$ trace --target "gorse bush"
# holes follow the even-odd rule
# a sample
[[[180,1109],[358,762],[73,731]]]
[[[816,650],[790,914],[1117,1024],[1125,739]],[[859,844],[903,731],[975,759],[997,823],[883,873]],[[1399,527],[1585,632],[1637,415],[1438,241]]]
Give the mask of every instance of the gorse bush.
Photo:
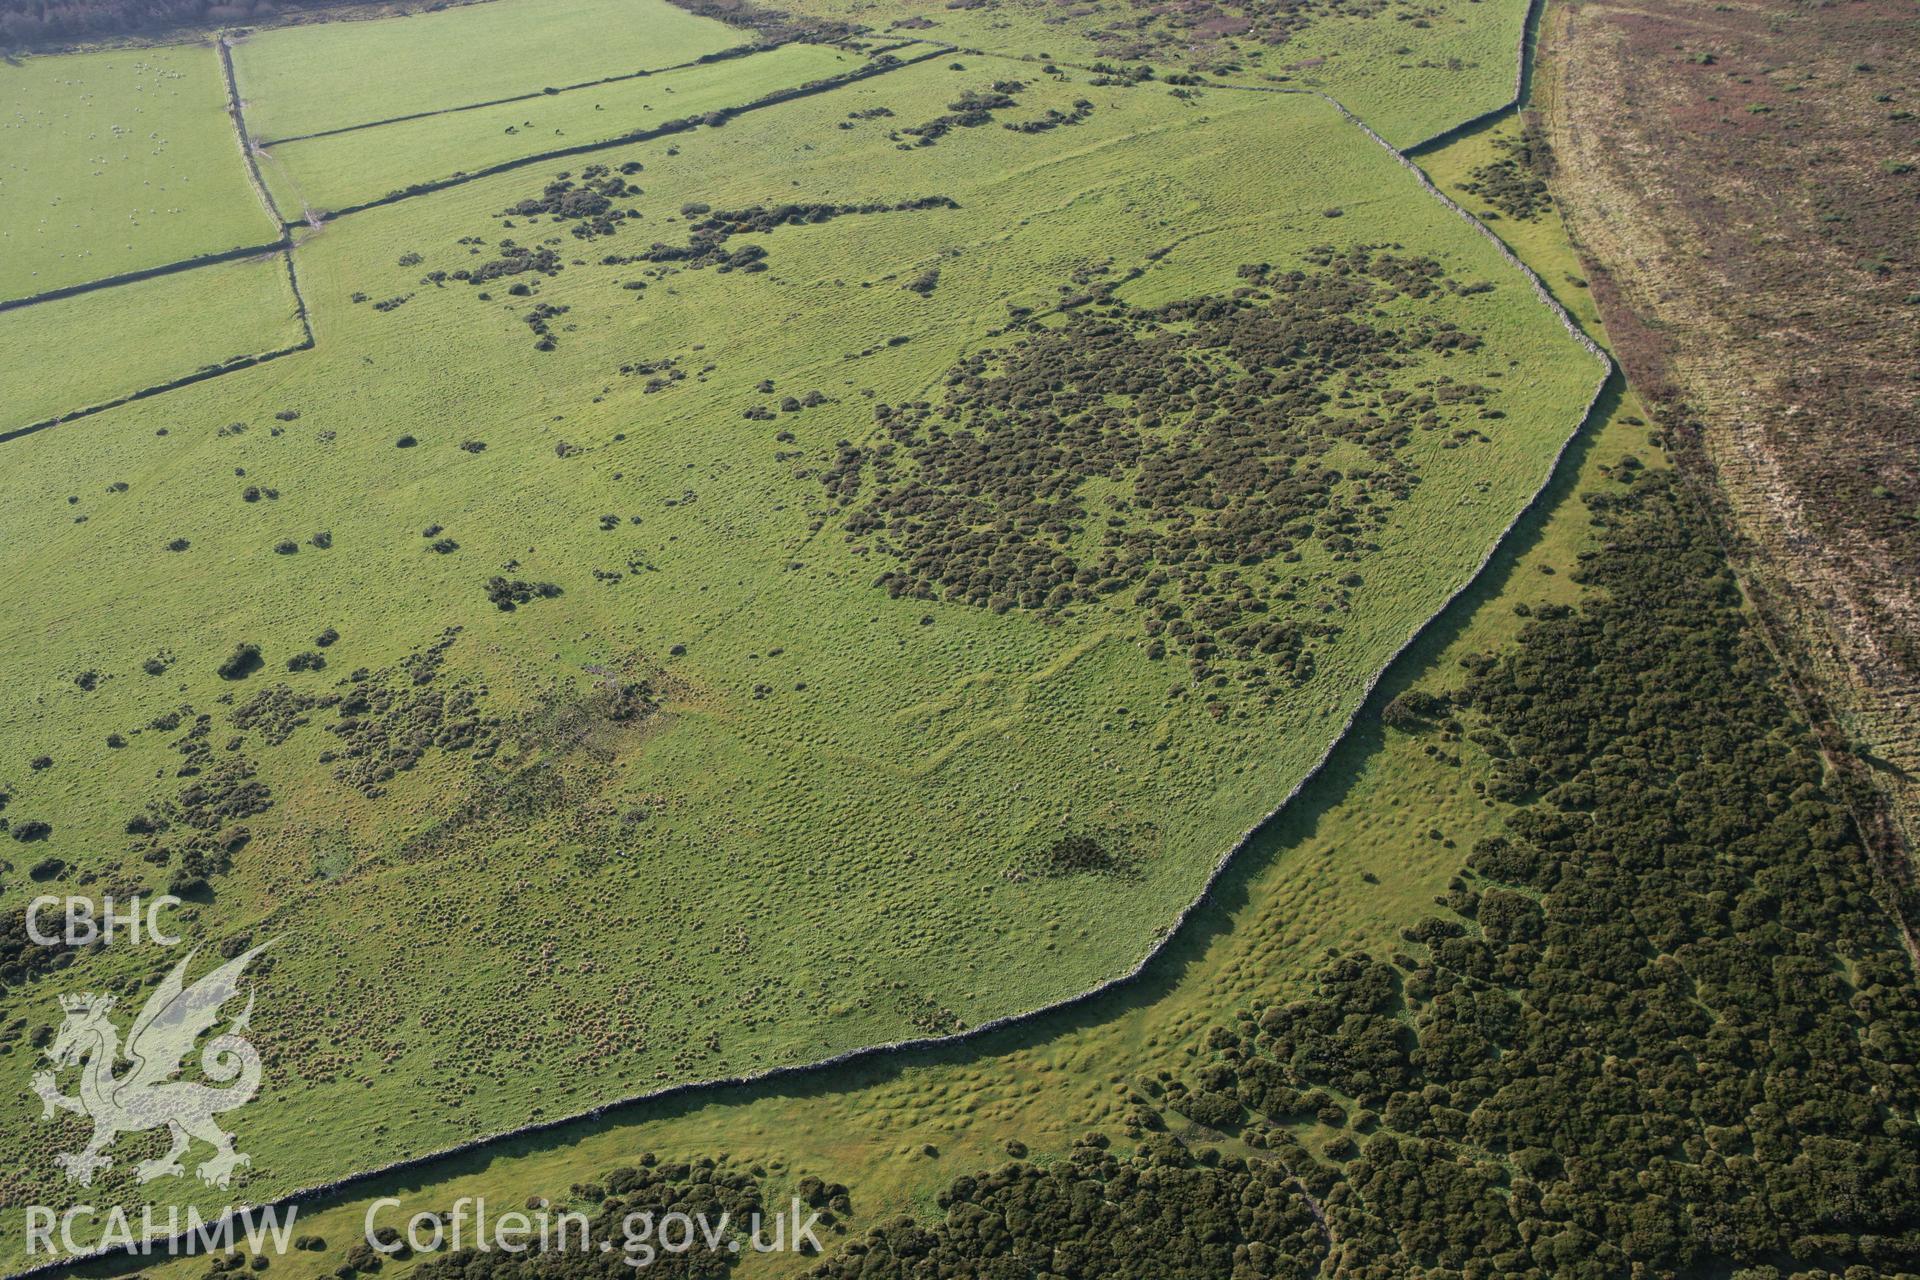
[[[239,643],[229,656],[218,665],[217,674],[224,680],[242,680],[257,671],[264,665],[260,649],[257,645],[247,642]]]
[[[554,583],[531,582],[495,575],[487,580],[485,587],[488,600],[502,611],[509,611],[538,599],[549,599],[563,594],[562,589]]]
[[[1463,189],[1477,195],[1505,215],[1521,220],[1534,220],[1553,208],[1546,180],[1551,171],[1551,151],[1544,132],[1537,123],[1529,121],[1520,137],[1498,137],[1494,143],[1503,155],[1487,165],[1476,167],[1462,185]]]

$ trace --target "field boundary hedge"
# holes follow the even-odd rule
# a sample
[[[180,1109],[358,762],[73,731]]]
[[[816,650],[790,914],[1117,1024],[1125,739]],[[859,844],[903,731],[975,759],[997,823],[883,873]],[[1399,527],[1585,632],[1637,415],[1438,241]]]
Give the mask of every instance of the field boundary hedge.
[[[604,139],[541,152],[413,185],[361,203],[317,212],[312,216],[322,222],[389,205],[530,166],[647,141],[692,130],[718,117],[721,124],[741,115],[831,91],[859,81],[903,69],[953,52],[952,46],[936,46],[928,52],[909,59],[890,58],[837,76],[828,77],[777,91],[737,106],[729,107]],[[288,231],[296,224],[283,222]]]
[[[313,132],[259,140],[258,145],[263,148],[312,140],[399,123],[554,96],[585,89],[636,80],[731,60],[751,54],[771,51],[793,41],[775,41],[766,43],[747,43],[712,52],[693,59],[662,67],[619,74],[482,101],[411,113]]]
[[[290,237],[284,233],[279,239],[261,244],[239,247],[119,274],[22,297],[0,301],[0,313],[82,295],[87,293],[250,257],[259,256],[292,248]]]
[[[301,342],[267,352],[235,357],[219,364],[204,366],[192,373],[139,389],[110,400],[43,419],[23,427],[0,431],[0,444],[131,403],[263,364],[285,356],[312,349],[317,344],[308,313],[293,268],[291,246],[283,250],[283,259],[298,318],[304,331]]]
[[[231,51],[231,36],[223,31],[215,41],[228,93],[228,114],[233,125],[243,161],[256,194],[273,222],[280,224],[284,239],[290,239],[293,224],[286,222],[265,182],[259,166],[254,143],[244,118],[244,112]]]

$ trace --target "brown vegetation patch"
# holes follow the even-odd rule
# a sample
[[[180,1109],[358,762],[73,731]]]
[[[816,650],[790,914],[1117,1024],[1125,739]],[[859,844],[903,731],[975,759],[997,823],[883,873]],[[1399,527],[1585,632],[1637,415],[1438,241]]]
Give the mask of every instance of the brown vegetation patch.
[[[1735,554],[1781,633],[1805,650],[1843,731],[1878,770],[1913,833],[1920,804],[1920,420],[1913,350],[1920,319],[1920,124],[1914,100],[1920,69],[1909,7],[1869,0],[1802,8],[1779,0],[1707,7],[1664,0],[1629,5],[1593,0],[1559,15],[1546,34],[1551,61],[1566,67],[1552,144],[1563,176],[1559,191],[1620,359],[1702,473],[1711,472],[1726,495]]]

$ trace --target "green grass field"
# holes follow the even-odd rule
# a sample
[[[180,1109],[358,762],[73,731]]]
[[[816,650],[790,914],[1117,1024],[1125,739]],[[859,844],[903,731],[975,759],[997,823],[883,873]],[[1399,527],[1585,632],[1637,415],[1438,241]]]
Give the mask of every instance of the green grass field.
[[[1409,22],[1354,18],[1318,22],[1261,64],[1266,74],[1286,76],[1285,83],[1318,89],[1338,99],[1395,145],[1404,148],[1442,133],[1463,121],[1505,105],[1513,96],[1515,61],[1527,6],[1508,0],[1469,0],[1464,4],[1423,6],[1425,27],[1411,28]],[[1272,64],[1277,56],[1286,59],[1278,70]]]
[[[0,339],[9,357],[0,367],[0,403],[7,408],[0,432],[97,404],[186,375],[204,366],[297,344],[303,338],[282,257],[267,257],[229,262],[0,313]]]
[[[402,1207],[379,1211],[379,1224],[399,1224],[418,1209],[445,1209],[463,1195],[516,1206],[537,1195],[563,1207],[579,1204],[570,1189],[650,1151],[669,1161],[727,1153],[736,1167],[766,1168],[769,1203],[782,1203],[798,1176],[811,1174],[852,1186],[855,1212],[843,1225],[849,1239],[898,1212],[939,1220],[936,1197],[957,1175],[1002,1164],[1009,1139],[1026,1143],[1036,1164],[1060,1159],[1080,1134],[1119,1125],[1127,1099],[1203,1035],[1252,1001],[1281,1001],[1292,979],[1300,990],[1328,947],[1393,948],[1400,929],[1429,914],[1465,848],[1499,830],[1510,808],[1484,800],[1474,788],[1492,778],[1491,761],[1469,744],[1459,766],[1433,756],[1428,739],[1387,729],[1375,718],[1382,703],[1408,688],[1452,689],[1462,680],[1461,658],[1509,644],[1524,621],[1514,606],[1571,605],[1580,594],[1569,573],[1597,536],[1578,494],[1597,487],[1626,454],[1659,466],[1632,396],[1608,400],[1547,495],[1538,516],[1525,522],[1483,579],[1395,668],[1327,770],[1247,852],[1194,922],[1143,982],[1091,1005],[968,1044],[825,1072],[796,1083],[719,1091],[638,1107],[539,1137],[515,1140],[302,1208],[300,1227],[330,1242],[327,1251],[275,1260],[275,1270],[294,1280],[331,1274],[345,1245],[358,1240],[375,1197],[396,1196]],[[1546,276],[1562,276],[1578,264],[1555,219],[1535,226],[1525,259]],[[1436,175],[1483,162],[1472,140],[1427,158]],[[805,1260],[777,1255],[746,1261],[738,1275],[800,1274]],[[1203,1130],[1183,1135],[1202,1145],[1222,1146],[1220,1136]],[[194,1274],[199,1262],[156,1268],[156,1275]],[[1309,1127],[1299,1135],[1311,1144],[1326,1135]]]
[[[197,909],[196,937],[282,937],[254,1030],[276,1064],[275,1106],[249,1119],[253,1198],[628,1093],[976,1023],[1067,996],[1137,961],[1244,828],[1275,805],[1329,745],[1387,655],[1464,580],[1545,474],[1591,391],[1595,368],[1484,243],[1327,105],[1308,97],[1209,91],[1193,102],[972,56],[933,62],[593,160],[638,165],[633,219],[589,244],[544,219],[499,216],[553,176],[538,166],[335,221],[295,250],[318,349],[21,441],[0,521],[4,569],[40,607],[9,622],[0,726],[18,761],[48,753],[50,769],[9,772],[10,819],[54,828],[12,861],[61,860],[44,884],[145,883],[210,864],[213,901]],[[1502,417],[1446,408],[1395,455],[1420,478],[1347,560],[1305,546],[1282,615],[1339,619],[1308,679],[1266,701],[1197,682],[1184,657],[1150,658],[1132,589],[1044,617],[889,595],[872,585],[886,550],[855,536],[821,485],[843,442],[874,438],[874,406],[936,398],[963,352],[1004,345],[1009,304],[1046,310],[1084,282],[1110,278],[1133,307],[1232,290],[1245,263],[1298,267],[1321,245],[1401,245],[1471,291],[1381,297],[1373,315],[1395,329],[1457,323],[1482,345],[1412,355],[1387,377],[1394,390],[1477,384]],[[733,239],[766,249],[760,273],[630,261],[652,242],[678,243],[696,206],[895,204],[936,195],[959,206],[860,214]],[[920,148],[890,137],[991,81],[1020,77],[1017,104]],[[1062,835],[1090,832],[1122,850],[1127,875],[1021,874]],[[560,272],[457,282],[511,238],[554,249]],[[497,751],[393,747],[457,715],[469,695]],[[19,1130],[25,1191],[50,1194],[52,1125]],[[273,807],[196,825],[244,780],[271,788]],[[503,613],[485,599],[491,575],[563,588]],[[91,957],[62,981],[126,982],[154,960]],[[1000,128],[1085,99],[1084,122],[1035,134]],[[259,645],[266,668],[238,682],[214,670],[239,642]],[[174,817],[171,835],[129,838],[124,827],[149,802]],[[645,679],[648,711],[623,718],[605,685]],[[130,483],[76,526],[67,495]],[[358,668],[370,707],[322,703]],[[758,422],[743,412],[817,392],[817,404]],[[325,670],[286,671],[330,627]],[[419,654],[462,627],[423,686]],[[82,558],[102,568],[76,591],[65,567]],[[1327,458],[1353,468],[1367,455],[1342,443]],[[939,268],[931,296],[902,287]]]
[[[328,23],[259,31],[236,46],[233,57],[251,131],[257,139],[270,140],[351,126],[418,112],[433,111],[683,63],[746,42],[744,34],[654,0],[494,0],[389,20]]]
[[[249,184],[226,110],[226,92],[217,56],[210,46],[179,46],[28,58],[0,66],[0,300],[14,299],[206,254],[272,241],[278,233]]]
[[[292,217],[304,208],[329,211],[377,198],[420,181],[443,178],[541,152],[610,138],[751,101],[772,92],[852,70],[865,62],[857,55],[815,45],[789,45],[745,58],[487,108],[421,119],[271,147],[262,161],[263,174],[283,213]]]

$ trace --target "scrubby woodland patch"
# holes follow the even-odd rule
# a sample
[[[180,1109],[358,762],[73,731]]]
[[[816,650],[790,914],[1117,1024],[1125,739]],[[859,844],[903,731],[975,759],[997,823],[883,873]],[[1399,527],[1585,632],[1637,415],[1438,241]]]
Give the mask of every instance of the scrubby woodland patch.
[[[1702,473],[1712,473],[1727,504],[1726,527],[1754,601],[1828,706],[1815,712],[1829,744],[1855,755],[1888,796],[1905,846],[1920,844],[1920,443],[1920,384],[1914,380],[1913,338],[1920,313],[1920,110],[1920,45],[1909,39],[1911,15],[1896,6],[1868,2],[1808,12],[1782,0],[1706,9],[1664,1],[1594,7],[1576,24],[1554,25],[1550,46],[1564,69],[1561,97],[1580,106],[1576,125],[1556,126],[1559,198],[1592,266],[1591,285],[1627,373]]]
[[[487,580],[485,584],[487,598],[498,610],[510,612],[520,606],[538,600],[555,598],[564,593],[557,584],[546,582],[534,582],[495,575]]]
[[[1009,878],[1064,878],[1080,876],[1128,877],[1137,875],[1141,861],[1149,855],[1160,833],[1150,823],[1133,826],[1107,826],[1072,830],[1044,840],[1024,852],[1008,870]]]
[[[959,208],[949,196],[929,196],[892,203],[782,203],[716,211],[704,202],[690,202],[681,210],[689,225],[689,241],[680,247],[657,241],[639,254],[610,256],[603,260],[608,266],[637,262],[673,263],[695,269],[711,265],[723,271],[757,262],[765,256],[764,249],[725,251],[724,244],[737,235],[763,235],[783,226],[817,225],[845,216]],[[575,179],[567,172],[560,173],[537,195],[510,206],[498,216],[512,227],[517,219],[536,225],[542,215],[567,224],[574,237],[589,240],[614,235],[636,211],[618,207],[614,202],[638,196],[642,191],[605,166],[592,166]],[[552,248],[529,249],[503,240],[500,257],[476,269],[455,271],[450,277],[476,285],[527,270],[556,275],[565,265]],[[475,246],[484,242],[470,236],[461,242]],[[636,164],[623,167],[623,171],[639,171]]]
[[[1063,111],[1057,108],[1050,108],[1042,115],[1022,120],[1008,120],[1002,122],[1002,127],[1017,132],[1030,134],[1046,132],[1061,127],[1081,124],[1093,114],[1094,105],[1089,99],[1076,99],[1069,110]]]
[[[275,803],[271,789],[257,777],[257,761],[243,750],[244,738],[229,737],[216,741],[213,715],[184,704],[145,725],[146,731],[178,735],[168,745],[181,759],[172,776],[183,781],[174,797],[151,803],[124,824],[130,851],[140,861],[168,871],[168,891],[187,899],[205,894],[210,880],[230,869],[233,856],[253,838],[246,820],[268,812]]]
[[[145,730],[174,735],[169,747],[182,758],[173,775],[184,783],[175,796],[150,803],[124,824],[132,856],[167,872],[170,891],[188,898],[205,893],[213,879],[231,869],[232,857],[253,838],[245,820],[267,813],[276,804],[272,791],[258,776],[258,760],[247,748],[252,738],[265,748],[280,748],[324,713],[333,713],[323,727],[338,743],[317,755],[319,765],[332,765],[334,778],[370,798],[379,798],[396,773],[411,769],[432,749],[484,759],[496,750],[503,721],[480,710],[483,690],[467,682],[441,679],[445,655],[459,633],[456,627],[396,666],[375,671],[359,668],[322,693],[279,683],[266,685],[233,708],[226,718],[230,736],[217,738],[215,714],[186,705],[157,717]],[[290,658],[287,669],[296,673],[317,672],[327,665],[317,651]],[[336,634],[329,628],[316,643],[329,646]]]
[[[926,1228],[905,1217],[887,1220],[813,1271],[818,1280],[878,1280],[883,1277],[1044,1275],[1122,1280],[1162,1280],[1166,1277],[1273,1277],[1277,1280],[1307,1280],[1319,1274],[1325,1241],[1310,1199],[1286,1170],[1273,1162],[1204,1157],[1161,1137],[1130,1154],[1116,1154],[1105,1137],[1094,1134],[1075,1144],[1066,1160],[1044,1165],[1016,1159],[997,1169],[957,1178],[938,1198],[945,1220]]]
[[[576,180],[569,172],[559,173],[549,182],[540,195],[522,200],[504,210],[500,216],[536,220],[543,215],[568,224],[570,232],[577,239],[589,240],[614,233],[620,224],[634,212],[615,203],[644,194],[640,188],[626,180],[626,175],[639,172],[638,162],[632,162],[617,172],[604,165],[588,166]]]
[[[748,0],[677,0],[676,7],[735,26],[754,31],[769,43],[800,39],[830,41],[850,38],[860,30],[855,24],[837,20],[805,17]]]
[[[845,511],[846,539],[888,558],[876,584],[892,594],[1049,616],[1118,596],[1140,614],[1150,657],[1185,656],[1196,679],[1228,668],[1247,690],[1269,698],[1312,677],[1315,645],[1340,634],[1339,614],[1363,580],[1357,569],[1378,530],[1421,480],[1409,449],[1419,433],[1448,432],[1448,446],[1480,439],[1480,422],[1499,417],[1493,388],[1436,374],[1406,388],[1403,370],[1432,356],[1475,349],[1481,339],[1423,303],[1468,292],[1433,260],[1379,246],[1314,250],[1305,269],[1242,268],[1245,286],[1232,293],[1139,309],[1098,289],[1056,326],[1031,325],[1010,345],[978,352],[948,371],[943,399],[874,409],[883,436],[865,447],[843,442],[820,480]],[[1332,574],[1286,571],[1312,548],[1342,567]],[[1415,304],[1405,316],[1379,311],[1397,301]]]
[[[0,991],[26,987],[30,983],[68,966],[74,960],[74,950],[63,942],[52,946],[43,945],[32,940],[27,931],[26,902],[22,902],[0,914]],[[0,1045],[9,1045],[25,1026],[17,1019],[0,1028]],[[6,880],[11,884],[15,878],[9,865]]]

